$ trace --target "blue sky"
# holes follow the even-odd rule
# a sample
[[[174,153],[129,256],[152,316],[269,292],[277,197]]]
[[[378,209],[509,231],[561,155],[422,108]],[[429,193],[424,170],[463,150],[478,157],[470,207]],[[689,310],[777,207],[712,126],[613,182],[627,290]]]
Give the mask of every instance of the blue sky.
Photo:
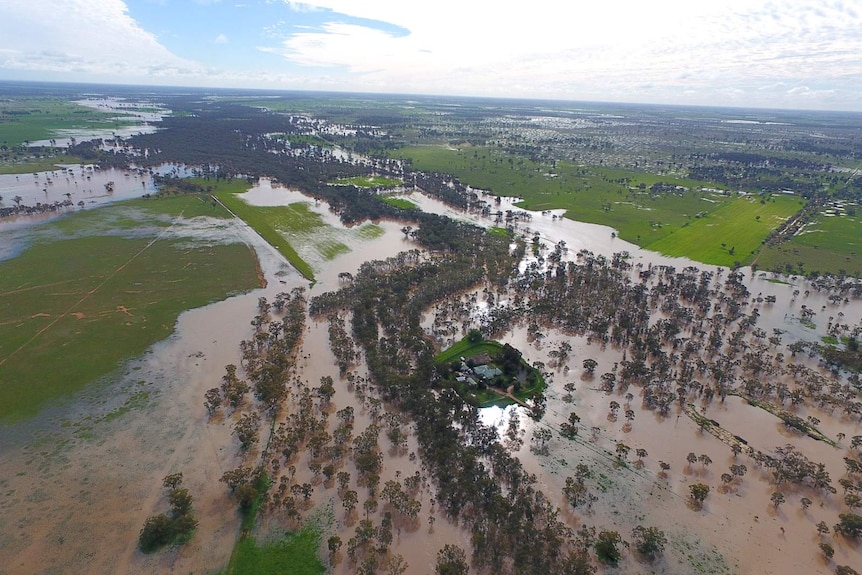
[[[482,0],[308,0],[302,3],[285,0],[1,0],[0,5],[0,79],[19,79],[196,86],[323,90],[541,98],[680,104],[862,110],[862,0],[601,0],[506,2]]]

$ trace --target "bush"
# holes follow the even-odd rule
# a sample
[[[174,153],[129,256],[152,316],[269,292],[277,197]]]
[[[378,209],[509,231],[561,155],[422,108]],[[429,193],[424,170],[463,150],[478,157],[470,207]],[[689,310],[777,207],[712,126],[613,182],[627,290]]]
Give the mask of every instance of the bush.
[[[159,514],[148,518],[139,536],[139,548],[145,553],[150,553],[170,543],[174,537],[174,531],[173,520],[165,514]]]

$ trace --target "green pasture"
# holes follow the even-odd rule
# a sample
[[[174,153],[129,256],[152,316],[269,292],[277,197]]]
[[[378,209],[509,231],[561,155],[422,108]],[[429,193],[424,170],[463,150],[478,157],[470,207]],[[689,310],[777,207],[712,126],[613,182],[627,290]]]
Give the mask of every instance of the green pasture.
[[[39,98],[24,98],[0,101],[0,144],[11,148],[29,142],[48,139],[57,136],[58,130],[76,130],[117,129],[136,124],[134,120],[126,121],[117,118],[123,115],[116,112],[106,113],[61,99]]]
[[[776,195],[762,201],[759,197],[737,196],[699,218],[688,221],[685,225],[673,229],[657,241],[645,243],[644,247],[667,255],[686,257],[705,263],[731,267],[737,262],[747,264],[752,261],[768,234],[802,207],[799,197]]]
[[[400,197],[392,196],[385,196],[380,198],[384,202],[389,205],[400,209],[409,210],[415,210],[419,209],[417,205],[409,200]]]
[[[305,527],[299,532],[287,535],[283,538],[261,544],[251,537],[244,537],[238,540],[225,575],[255,575],[283,573],[293,575],[321,575],[326,571],[317,555],[320,544],[320,534],[311,527]]]
[[[193,247],[193,239],[156,239],[157,227],[143,237],[94,235],[75,237],[81,230],[70,224],[65,230],[73,230],[73,236],[50,239],[48,234],[17,257],[0,262],[0,420],[10,422],[33,416],[51,400],[73,394],[172,333],[179,314],[259,285],[255,255],[247,246],[239,244]],[[93,221],[95,213],[127,210],[119,204],[68,217],[73,221],[80,215]],[[129,217],[121,213],[117,219]]]
[[[765,246],[756,262],[760,269],[778,271],[790,274],[804,274],[817,273],[844,274],[862,278],[862,260],[859,256],[862,251],[862,221],[859,216],[827,216],[820,213],[806,226],[802,232],[778,246]]]
[[[412,146],[393,151],[392,156],[412,159],[414,168],[450,173],[471,186],[489,190],[498,195],[521,197],[520,207],[532,210],[564,209],[568,219],[611,226],[621,238],[649,249],[675,256],[682,256],[706,263],[731,266],[736,262],[747,263],[752,261],[763,240],[783,221],[802,207],[800,198],[786,195],[746,196],[728,192],[704,191],[711,184],[680,177],[593,166],[579,166],[566,162],[542,164],[513,156],[492,148],[467,146],[456,149],[440,146]],[[649,189],[659,183],[681,188],[653,193]]]
[[[700,212],[712,211],[727,200],[724,195],[699,191],[704,183],[683,178],[616,169],[578,166],[567,162],[558,162],[554,165],[537,163],[490,148],[465,146],[459,149],[436,146],[402,148],[391,153],[394,157],[411,158],[415,168],[452,174],[471,186],[492,191],[495,195],[519,197],[523,199],[517,206],[532,210],[565,209],[568,218],[613,227],[623,239],[642,245],[656,240],[668,233],[664,226],[681,226]],[[687,192],[650,194],[649,187],[658,182],[688,188]]]

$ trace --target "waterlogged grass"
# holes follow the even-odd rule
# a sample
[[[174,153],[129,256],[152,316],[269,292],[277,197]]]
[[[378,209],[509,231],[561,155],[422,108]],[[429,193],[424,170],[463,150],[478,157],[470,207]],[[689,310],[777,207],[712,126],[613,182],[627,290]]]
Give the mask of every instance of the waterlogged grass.
[[[277,574],[302,575],[321,575],[326,571],[317,554],[320,543],[320,535],[313,527],[306,527],[299,532],[286,535],[281,539],[260,544],[252,537],[243,538],[238,542],[225,575],[254,575]]]
[[[62,154],[48,157],[42,157],[38,158],[31,155],[20,156],[16,157],[13,153],[0,156],[0,174],[25,174],[37,172],[51,171],[59,169],[59,164],[78,164],[82,161],[79,157]]]
[[[19,97],[14,99],[0,102],[0,120],[2,127],[2,141],[9,147],[21,145],[26,142],[50,139],[56,135],[58,130],[69,129],[87,130],[98,129],[116,129],[135,125],[135,120],[125,121],[118,118],[123,115],[117,112],[106,113],[61,99]]]
[[[361,226],[357,229],[357,235],[362,239],[366,240],[370,240],[378,238],[385,234],[385,230],[381,227],[375,224],[368,223]]]
[[[419,209],[417,205],[409,200],[402,198],[389,196],[391,197],[382,197],[381,200],[387,204],[400,209],[409,210],[415,210]]]
[[[683,256],[708,264],[731,266],[737,262],[747,264],[751,262],[768,234],[801,207],[798,199],[790,196],[775,196],[765,200],[755,197],[737,197],[705,215],[692,221],[657,240],[643,245],[648,249],[672,256]]]
[[[308,233],[316,227],[323,225],[319,215],[311,213],[305,204],[299,203],[288,206],[262,207],[251,206],[238,197],[233,190],[216,189],[214,193],[230,210],[253,228],[264,240],[277,249],[302,276],[309,280],[314,281],[314,273],[312,268],[298,253],[283,235],[284,232],[303,232]]]
[[[144,237],[89,236],[36,243],[17,257],[0,262],[0,421],[12,422],[31,417],[51,401],[76,393],[92,382],[116,369],[124,360],[141,354],[154,343],[172,334],[179,313],[258,286],[256,258],[248,246],[237,244],[189,248],[187,240],[155,240],[155,232]],[[82,217],[91,218],[123,209],[120,205],[82,213]],[[77,213],[62,221],[76,221]]]
[[[439,146],[413,146],[391,152],[394,157],[412,159],[414,168],[450,173],[471,186],[492,191],[495,195],[519,197],[523,199],[518,206],[532,210],[564,209],[570,219],[615,227],[622,238],[640,244],[651,242],[670,232],[664,226],[681,226],[701,211],[711,211],[724,201],[720,194],[705,193],[698,191],[706,184],[689,179],[616,169],[580,166],[567,162],[558,161],[554,165],[539,163],[509,155],[492,148],[466,146],[456,149]],[[660,182],[689,189],[677,193],[649,194],[649,187]]]
[[[330,183],[334,185],[352,185],[357,187],[366,188],[394,187],[403,184],[400,180],[379,176],[356,176],[349,178],[340,178]]]

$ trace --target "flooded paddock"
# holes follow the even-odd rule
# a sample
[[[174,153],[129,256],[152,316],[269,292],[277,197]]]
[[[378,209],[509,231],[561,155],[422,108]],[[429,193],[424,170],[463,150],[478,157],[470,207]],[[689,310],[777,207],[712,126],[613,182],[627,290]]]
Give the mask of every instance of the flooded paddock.
[[[263,180],[242,197],[253,205],[270,206],[304,202],[350,250],[327,261],[309,256],[318,280],[310,287],[271,246],[240,222],[222,223],[219,229],[204,221],[187,223],[198,238],[213,233],[223,240],[233,237],[255,247],[268,286],[181,315],[174,335],[61,409],[48,410],[37,420],[3,432],[2,459],[0,573],[73,573],[214,572],[226,565],[240,526],[236,506],[219,478],[226,471],[254,461],[259,452],[240,453],[230,428],[238,413],[208,417],[203,404],[205,390],[219,385],[226,364],[240,364],[239,344],[253,334],[250,322],[260,299],[303,286],[309,298],[339,288],[343,273],[355,274],[365,261],[390,257],[417,245],[404,237],[398,222],[378,222],[384,233],[371,239],[353,237],[325,204]],[[633,524],[658,526],[670,540],[663,559],[655,567],[632,559],[633,550],[624,551],[626,573],[688,573],[697,564],[702,573],[832,573],[817,551],[817,521],[831,522],[843,505],[841,492],[825,496],[806,509],[799,505],[807,490],[784,486],[785,504],[774,507],[769,472],[697,425],[677,403],[665,417],[645,406],[639,385],[603,392],[599,377],[624,359],[620,349],[548,328],[537,341],[525,325],[517,325],[500,338],[518,348],[530,363],[542,362],[550,375],[545,416],[537,422],[521,407],[482,409],[482,419],[504,438],[514,412],[520,424],[512,450],[574,529],[584,524],[617,530],[629,541]],[[776,416],[732,396],[693,407],[764,452],[789,442],[814,461],[825,463],[835,483],[841,477],[850,436],[862,433],[859,422],[811,405],[796,409],[802,417],[815,416],[828,438],[844,432],[848,438],[834,447],[789,430]],[[783,346],[798,339],[815,340],[825,334],[831,316],[853,326],[862,316],[861,302],[833,304],[804,279],[779,284],[743,269],[751,307],[760,309],[759,328],[782,330]],[[538,234],[549,247],[565,240],[572,261],[582,248],[610,258],[614,252],[628,251],[635,266],[716,268],[648,252],[612,236],[611,229],[536,213],[520,229]],[[330,348],[327,321],[307,320],[296,374],[306,387],[316,386],[325,375],[336,380],[330,412],[353,407],[356,435],[376,420],[373,390],[360,393],[340,377]],[[423,484],[416,496],[422,507],[415,521],[398,524],[391,550],[405,558],[411,573],[430,572],[438,550],[448,542],[470,549],[469,535],[432,507],[433,487]],[[161,478],[182,470],[200,525],[188,545],[147,556],[136,550],[137,536],[147,517],[167,509]],[[326,563],[325,537],[336,533],[346,543],[354,531],[368,490],[354,482],[358,472],[350,459],[343,464],[359,497],[358,512],[346,513],[337,490],[309,467],[310,457],[303,453],[294,459],[295,481],[314,486],[305,516],[327,515],[322,557]],[[379,441],[384,455],[380,484],[423,472],[411,433],[405,450],[393,450],[383,433]],[[588,506],[571,509],[561,490],[580,462],[593,472],[586,486],[598,498]],[[414,191],[405,197],[425,210],[487,226],[497,225],[493,218],[460,212]],[[116,194],[136,197],[151,184],[149,178],[101,173],[89,175],[94,186],[114,179]],[[21,186],[20,192],[3,192],[6,203],[17,193],[37,198],[46,175],[23,182],[0,175],[0,185]],[[257,535],[264,537],[296,525],[276,512],[263,514]],[[831,538],[837,564],[855,564],[861,553],[845,539]],[[74,167],[73,179],[53,178],[51,193],[62,198],[69,186],[80,187],[87,172]],[[104,417],[141,390],[148,392],[145,405],[114,418]],[[701,510],[690,506],[689,485],[700,481],[712,489]],[[561,437],[558,430],[573,411],[580,417],[580,431],[573,440]],[[543,427],[553,432],[545,455],[532,450],[534,433]],[[336,575],[356,572],[342,548],[331,568]],[[565,341],[573,348],[567,361],[553,367],[550,352]],[[785,363],[800,363],[829,377],[813,357],[786,355]],[[747,465],[747,474],[727,484],[720,476],[738,463]],[[457,325],[454,334],[434,336],[445,346],[463,336],[465,326]],[[598,362],[594,376],[585,373],[581,363],[588,357]],[[427,310],[423,325],[429,334],[438,310]],[[809,323],[799,322],[803,304],[816,312]],[[624,461],[614,452],[618,442],[632,448]],[[687,453],[708,456],[709,463],[686,461]],[[474,319],[487,306],[477,292]],[[769,294],[777,297],[774,305],[755,301]],[[642,459],[634,455],[636,448],[648,452]],[[366,376],[362,363],[354,373]],[[516,209],[504,198],[503,209]],[[621,406],[614,415],[611,400]]]

